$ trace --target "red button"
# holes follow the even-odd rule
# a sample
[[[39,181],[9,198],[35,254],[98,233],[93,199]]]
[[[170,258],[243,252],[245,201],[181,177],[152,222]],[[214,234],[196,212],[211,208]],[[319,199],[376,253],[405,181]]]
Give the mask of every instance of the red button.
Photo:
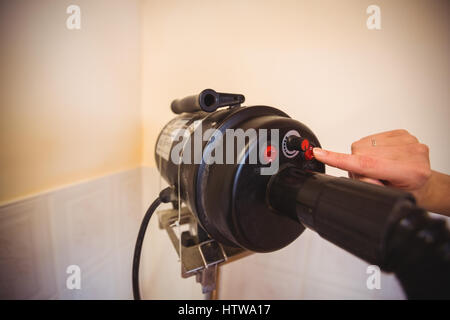
[[[309,146],[307,150],[304,152],[304,156],[306,160],[312,160],[314,158],[313,151],[313,147],[311,146]]]
[[[309,146],[309,141],[307,139],[303,139],[303,141],[301,143],[301,148],[303,151],[307,151],[310,145]]]

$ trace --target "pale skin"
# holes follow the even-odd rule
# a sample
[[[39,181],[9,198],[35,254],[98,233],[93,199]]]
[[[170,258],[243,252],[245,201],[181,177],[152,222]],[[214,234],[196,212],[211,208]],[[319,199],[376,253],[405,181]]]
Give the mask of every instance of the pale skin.
[[[417,204],[428,211],[450,216],[450,176],[430,169],[429,148],[406,130],[401,129],[376,134],[365,137],[351,144],[351,154],[338,153],[314,147],[314,155],[316,159],[328,165],[348,171],[350,178],[370,183],[392,187],[404,190],[413,194],[416,199]]]

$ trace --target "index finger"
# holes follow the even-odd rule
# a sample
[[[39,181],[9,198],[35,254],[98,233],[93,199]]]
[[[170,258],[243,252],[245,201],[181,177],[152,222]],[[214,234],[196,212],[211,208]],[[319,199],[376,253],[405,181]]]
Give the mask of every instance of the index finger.
[[[393,160],[377,158],[363,155],[354,155],[334,152],[318,148],[314,148],[313,151],[316,159],[328,165],[371,178],[392,181],[400,181],[404,175],[401,171],[397,162]]]

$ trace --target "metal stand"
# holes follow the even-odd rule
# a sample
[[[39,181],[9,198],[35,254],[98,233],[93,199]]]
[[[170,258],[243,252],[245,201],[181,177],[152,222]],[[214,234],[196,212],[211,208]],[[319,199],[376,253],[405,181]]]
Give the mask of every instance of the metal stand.
[[[246,256],[252,253],[241,248],[236,248],[223,245],[212,239],[198,227],[197,221],[187,207],[182,207],[180,217],[177,209],[162,210],[157,212],[159,220],[159,225],[160,229],[165,229],[181,261],[181,277],[186,278],[196,275],[196,281],[200,283],[202,287],[202,291],[207,299],[217,299],[217,294],[216,289],[219,264],[223,264]],[[178,220],[181,230],[181,225],[184,225],[183,229],[188,229],[177,236]]]

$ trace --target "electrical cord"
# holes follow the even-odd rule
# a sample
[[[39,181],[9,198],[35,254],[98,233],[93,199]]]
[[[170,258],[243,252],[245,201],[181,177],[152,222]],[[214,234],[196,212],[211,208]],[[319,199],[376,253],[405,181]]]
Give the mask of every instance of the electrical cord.
[[[135,247],[133,260],[132,271],[132,279],[133,295],[135,300],[141,300],[140,290],[139,283],[139,272],[141,255],[142,247],[145,235],[150,219],[157,208],[161,203],[167,203],[174,200],[175,196],[174,190],[172,187],[168,187],[160,192],[159,196],[155,199],[146,212],[141,223],[136,242]]]

